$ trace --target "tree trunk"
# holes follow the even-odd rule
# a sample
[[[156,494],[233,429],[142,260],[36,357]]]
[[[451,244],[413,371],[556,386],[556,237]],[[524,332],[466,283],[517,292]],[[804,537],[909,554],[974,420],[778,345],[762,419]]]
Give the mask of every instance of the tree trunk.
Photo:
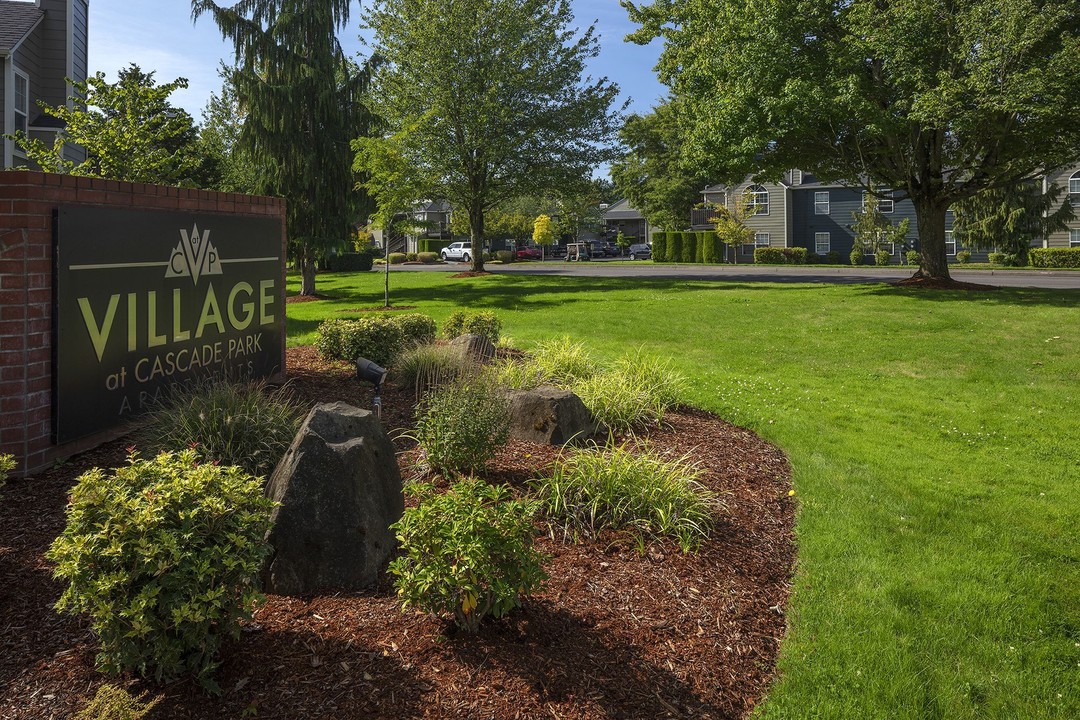
[[[931,198],[913,196],[912,201],[915,208],[918,225],[919,249],[920,255],[919,268],[914,277],[937,280],[950,280],[945,242],[945,222],[947,206]]]
[[[315,288],[316,284],[315,260],[312,256],[310,250],[304,250],[299,257],[299,260],[302,280],[300,294],[304,296],[313,296],[317,293]]]
[[[484,272],[483,250],[484,246],[484,213],[482,207],[469,208],[470,228],[470,236],[472,252],[472,270],[475,272]]]

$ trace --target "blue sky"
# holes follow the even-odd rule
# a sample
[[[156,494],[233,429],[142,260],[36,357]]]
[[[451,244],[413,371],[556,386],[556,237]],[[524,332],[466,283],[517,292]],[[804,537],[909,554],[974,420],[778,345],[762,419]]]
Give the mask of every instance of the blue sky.
[[[174,104],[184,107],[198,122],[210,93],[218,91],[220,87],[217,69],[220,59],[232,59],[232,46],[223,42],[212,20],[205,16],[194,26],[190,18],[190,3],[184,0],[91,0],[90,5],[89,65],[91,73],[102,71],[112,80],[119,69],[132,62],[139,64],[145,71],[155,70],[157,82],[173,81],[177,76],[189,79],[189,89],[173,94]],[[623,37],[634,28],[616,0],[573,0],[576,20],[583,28],[595,20],[601,43],[601,54],[591,62],[590,71],[594,77],[606,76],[620,86],[623,99],[632,99],[630,111],[645,112],[665,95],[665,88],[658,83],[653,69],[661,49],[658,41],[644,47],[624,42]],[[350,27],[340,37],[350,53],[361,52],[362,46],[358,39],[359,7],[358,3]]]

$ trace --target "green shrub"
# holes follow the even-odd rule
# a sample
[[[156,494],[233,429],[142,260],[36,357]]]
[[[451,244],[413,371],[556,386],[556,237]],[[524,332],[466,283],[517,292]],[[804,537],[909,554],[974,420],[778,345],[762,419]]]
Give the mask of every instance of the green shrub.
[[[696,232],[688,231],[682,233],[681,255],[678,261],[684,263],[691,263],[695,262],[697,249],[697,242],[698,238]]]
[[[511,251],[507,250],[500,250],[495,252],[497,260],[505,264],[508,263],[512,263],[515,259],[515,253]]]
[[[999,252],[992,252],[988,254],[988,259],[989,263],[993,264],[1000,265],[1004,264],[1005,258],[1005,253]]]
[[[432,469],[448,473],[466,473],[482,469],[507,440],[509,417],[508,401],[490,384],[475,381],[445,386],[428,395],[416,424],[415,437]]]
[[[418,254],[415,252],[408,252],[404,255],[406,255],[406,262],[416,262],[418,259]]]
[[[327,319],[318,326],[315,345],[321,356],[327,359],[355,362],[358,357],[363,357],[385,367],[391,366],[404,345],[404,337],[400,327],[393,318],[382,316],[375,316],[356,319]]]
[[[723,246],[718,234],[714,231],[705,231],[701,234],[702,262],[708,264],[715,264],[723,261]]]
[[[203,381],[174,385],[167,391],[159,404],[143,420],[135,436],[137,445],[151,454],[166,451],[177,451],[196,446],[202,460],[239,466],[252,476],[265,476],[271,474],[293,440],[301,419],[301,410],[286,388],[270,390],[264,382],[236,382],[208,379]]]
[[[9,454],[0,454],[0,490],[2,490],[9,474],[17,465],[15,458]]]
[[[428,316],[418,313],[406,313],[400,315],[392,316],[392,321],[396,323],[401,331],[403,343],[407,346],[412,345],[420,345],[432,343],[436,339],[437,329],[436,322]]]
[[[667,250],[665,257],[665,262],[680,262],[683,255],[684,233],[680,231],[669,232]]]
[[[1068,248],[1035,248],[1029,251],[1029,258],[1032,266],[1042,268],[1080,268],[1080,247],[1072,247]]]
[[[891,255],[888,250],[880,249],[875,252],[875,266],[889,266]]]
[[[398,360],[394,370],[397,381],[404,385],[413,385],[418,400],[430,390],[474,376],[477,372],[477,366],[473,359],[453,346],[430,343],[417,345],[404,351]]]
[[[654,231],[652,238],[652,257],[655,262],[667,262],[667,249],[670,233],[665,231]]]
[[[781,249],[785,263],[796,265],[803,265],[807,263],[808,252],[806,248],[800,247],[790,247]]]
[[[545,513],[555,525],[561,524],[564,534],[569,537],[578,532],[594,535],[601,529],[628,530],[640,538],[672,538],[684,552],[695,550],[710,534],[712,509],[718,504],[716,497],[697,481],[701,471],[685,458],[672,460],[645,448],[629,448],[625,445],[601,449],[597,448],[573,452],[564,459],[558,460],[552,475],[535,482],[538,498]]]
[[[351,252],[341,253],[327,258],[326,269],[331,272],[345,272],[368,271],[372,269],[374,258],[374,252],[367,250],[359,252]]]
[[[535,502],[512,499],[508,489],[471,478],[456,483],[443,495],[430,486],[414,486],[409,490],[420,498],[418,505],[405,510],[400,520],[393,525],[403,554],[390,563],[389,572],[395,576],[395,586],[404,608],[415,607],[429,613],[451,615],[458,626],[471,633],[476,633],[485,616],[501,617],[520,605],[523,598],[539,588],[547,577],[542,568],[543,556],[533,545]]]
[[[862,248],[853,248],[849,255],[850,264],[853,266],[861,266],[864,262],[864,253]]]
[[[388,259],[390,264],[401,264],[407,261],[407,257],[406,253],[389,253]]]
[[[146,699],[148,694],[144,693],[136,697],[123,688],[112,684],[103,684],[98,689],[93,699],[81,710],[74,716],[74,720],[141,720],[162,700],[163,696],[159,696],[148,701]]]
[[[956,259],[958,263],[962,264],[966,264],[970,263],[972,255],[970,251],[965,250],[961,250],[956,253]]]
[[[765,247],[758,247],[754,249],[754,262],[757,264],[782,264],[786,261],[781,248]]]
[[[210,676],[219,665],[216,655],[225,636],[239,637],[241,619],[250,619],[253,606],[261,597],[254,581],[268,550],[262,540],[268,528],[272,502],[263,495],[262,483],[239,468],[199,462],[194,449],[176,453],[164,453],[149,461],[132,454],[128,465],[107,473],[98,467],[83,474],[72,491],[67,511],[67,526],[48,551],[47,558],[56,564],[55,577],[68,583],[56,607],[71,614],[87,613],[101,646],[96,664],[109,674],[129,670],[161,682],[191,673],[210,691],[221,692]]]
[[[439,254],[432,252],[420,252],[417,257],[418,261],[424,264],[433,264],[439,262]]]
[[[430,253],[438,257],[439,252],[450,244],[453,241],[445,239],[429,239],[425,238],[420,240],[418,246],[419,253]]]
[[[1023,267],[1027,264],[1025,256],[1018,253],[1005,253],[1001,261],[1001,264],[1007,267]]]
[[[918,265],[920,261],[920,255],[918,251],[912,250],[908,250],[905,254],[906,263],[910,265]]]
[[[699,264],[704,263],[705,245],[705,231],[697,231],[695,234],[695,253],[694,262]]]
[[[444,336],[449,340],[465,334],[474,334],[484,336],[494,344],[498,343],[502,327],[502,321],[491,311],[468,312],[462,311],[455,311],[448,318],[444,326]]]
[[[825,263],[830,264],[836,265],[843,264],[843,259],[841,254],[838,251],[832,250],[825,254]]]

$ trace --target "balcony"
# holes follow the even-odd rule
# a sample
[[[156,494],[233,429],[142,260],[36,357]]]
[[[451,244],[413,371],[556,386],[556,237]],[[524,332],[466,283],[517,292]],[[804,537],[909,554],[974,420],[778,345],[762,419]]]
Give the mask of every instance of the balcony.
[[[691,209],[691,227],[697,229],[712,228],[719,214],[716,208],[710,207],[697,209]]]

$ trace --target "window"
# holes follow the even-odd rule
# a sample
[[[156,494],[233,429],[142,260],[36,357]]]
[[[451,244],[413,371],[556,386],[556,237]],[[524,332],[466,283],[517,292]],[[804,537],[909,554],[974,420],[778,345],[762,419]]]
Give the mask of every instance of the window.
[[[747,188],[744,195],[746,199],[749,211],[751,215],[769,215],[769,193],[763,186],[755,185]]]
[[[1069,202],[1075,207],[1080,207],[1080,172],[1076,172],[1069,180]]]
[[[947,255],[955,255],[957,251],[955,238],[952,230],[945,230],[945,242]]]
[[[830,197],[828,191],[814,192],[814,213],[817,215],[829,215],[830,211]]]
[[[1070,247],[1080,247],[1080,229],[1070,229]]]
[[[884,214],[890,214],[894,212],[894,201],[892,197],[892,190],[885,190],[881,193],[885,196],[878,199],[878,211]]]
[[[831,236],[829,232],[817,232],[815,235],[815,252],[820,255],[827,255],[831,250]]]
[[[768,247],[770,244],[770,234],[766,232],[755,233],[755,247]]]
[[[26,133],[28,125],[29,99],[29,79],[27,75],[18,69],[15,69],[14,92],[14,130]]]

